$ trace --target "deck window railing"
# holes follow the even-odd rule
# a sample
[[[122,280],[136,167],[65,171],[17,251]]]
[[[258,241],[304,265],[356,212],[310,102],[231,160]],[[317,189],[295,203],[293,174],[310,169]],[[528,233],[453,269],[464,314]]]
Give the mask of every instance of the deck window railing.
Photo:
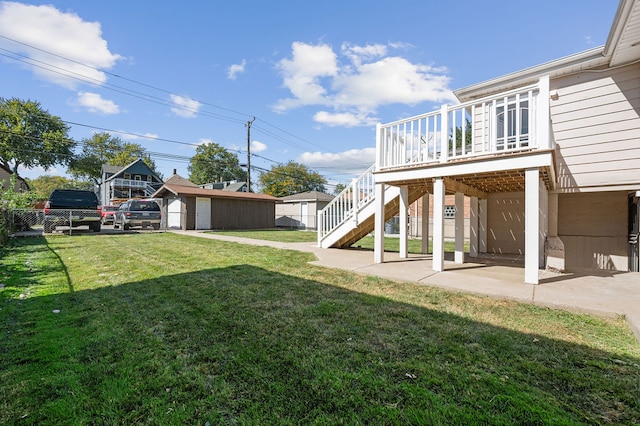
[[[537,84],[492,97],[451,106],[444,105],[440,110],[379,126],[377,134],[377,160],[379,169],[440,163],[477,156],[503,153],[507,151],[529,150],[537,148],[535,136],[536,122],[536,106],[539,90]]]

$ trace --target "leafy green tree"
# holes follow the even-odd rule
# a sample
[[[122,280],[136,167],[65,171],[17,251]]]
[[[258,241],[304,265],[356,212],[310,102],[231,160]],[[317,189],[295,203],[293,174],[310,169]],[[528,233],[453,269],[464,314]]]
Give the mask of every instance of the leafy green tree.
[[[307,166],[291,161],[287,162],[289,163],[272,166],[270,171],[264,172],[260,174],[259,180],[263,193],[277,197],[282,197],[308,191],[318,191],[325,192],[326,179],[318,173],[310,170]]]
[[[465,126],[465,131],[464,135],[465,139],[464,143],[466,151],[470,151],[472,142],[472,125],[471,123],[467,118]],[[462,127],[455,127],[455,150],[461,153],[463,144],[462,139],[463,136]],[[449,148],[450,152],[454,150],[454,138],[451,133],[449,136]]]
[[[76,144],[68,135],[69,128],[59,117],[51,115],[48,111],[44,110],[38,102],[28,100],[24,101],[16,98],[6,99],[0,97],[0,162],[18,176],[18,166],[29,168],[40,166],[46,170],[57,164],[68,165],[73,157],[73,150]]]
[[[154,162],[144,148],[138,144],[126,142],[106,132],[94,133],[91,138],[85,138],[81,140],[82,152],[70,163],[68,172],[78,179],[85,179],[98,183],[101,178],[101,168],[103,164],[108,164],[116,166],[124,166],[140,158],[142,158],[146,165],[160,177]]]
[[[198,185],[203,184],[221,181],[229,181],[233,180],[242,181],[246,180],[247,173],[240,167],[237,155],[227,150],[218,144],[212,142],[199,145],[196,150],[196,154],[191,159],[188,168],[190,181]]]
[[[348,186],[342,183],[338,183],[335,188],[334,191],[334,195],[339,195],[344,189]]]
[[[93,190],[93,184],[88,181],[83,181],[60,176],[50,176],[44,175],[33,179],[27,179],[28,184],[38,200],[46,200],[54,189],[76,189]]]

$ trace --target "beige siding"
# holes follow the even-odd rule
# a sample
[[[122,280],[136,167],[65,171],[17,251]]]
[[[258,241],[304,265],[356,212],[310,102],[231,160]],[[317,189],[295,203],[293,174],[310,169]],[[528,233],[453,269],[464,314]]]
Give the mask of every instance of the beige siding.
[[[500,193],[490,194],[487,203],[487,250],[490,253],[507,254],[524,254],[525,218],[524,219],[525,207],[525,199],[523,191],[516,193]]]
[[[566,270],[583,268],[628,271],[627,244],[628,222],[628,194],[624,191],[614,192],[584,193],[578,194],[559,194],[558,201],[558,235],[564,243]]]
[[[640,188],[640,102],[640,64],[603,72],[585,72],[558,79],[551,82],[551,89],[558,91],[558,100],[551,100],[551,114],[553,135],[557,145],[557,161],[558,190],[562,192],[595,191],[602,187],[613,189],[635,189]]]

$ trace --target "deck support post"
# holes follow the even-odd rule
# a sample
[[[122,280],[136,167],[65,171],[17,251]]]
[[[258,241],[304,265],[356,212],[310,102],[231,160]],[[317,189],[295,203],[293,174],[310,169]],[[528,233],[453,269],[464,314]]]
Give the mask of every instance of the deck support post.
[[[455,192],[455,214],[454,218],[455,224],[455,249],[454,260],[456,264],[464,264],[464,194],[460,192]]]
[[[469,233],[470,241],[470,250],[469,254],[472,259],[478,256],[479,246],[479,238],[478,227],[479,223],[478,210],[478,198],[474,196],[470,196],[470,217],[469,219],[470,223],[469,227],[470,231]]]
[[[422,254],[427,254],[429,247],[429,222],[430,218],[429,211],[429,193],[427,193],[422,196],[422,202],[421,200],[422,208],[421,215],[422,219],[421,226],[421,235],[422,241],[421,250]]]
[[[408,222],[409,198],[408,185],[404,185],[400,187],[399,204],[399,233],[400,231],[399,239],[400,237],[399,246],[399,258],[408,258]]]
[[[434,187],[433,228],[433,248],[432,269],[435,271],[440,272],[444,271],[444,215],[445,189],[444,180],[441,176],[434,179]]]
[[[478,208],[479,212],[478,221],[479,253],[487,253],[488,223],[487,224],[488,212],[488,199],[480,199],[478,203]]]
[[[385,188],[387,186],[383,183],[375,183],[375,197],[374,238],[374,263],[384,263],[384,238],[385,216]]]
[[[530,284],[539,284],[539,248],[540,240],[539,236],[540,230],[540,216],[539,212],[540,206],[540,195],[539,190],[540,184],[538,168],[525,169],[525,283]]]

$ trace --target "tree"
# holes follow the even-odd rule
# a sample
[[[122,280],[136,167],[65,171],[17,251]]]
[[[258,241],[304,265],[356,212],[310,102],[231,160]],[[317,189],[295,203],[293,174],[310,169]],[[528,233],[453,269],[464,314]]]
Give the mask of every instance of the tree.
[[[318,191],[325,192],[326,179],[316,172],[309,170],[308,166],[291,161],[281,165],[272,166],[270,171],[261,173],[259,179],[260,184],[263,189],[263,193],[277,197],[282,197],[308,191]]]
[[[62,176],[48,176],[44,175],[34,179],[26,179],[37,200],[46,200],[54,189],[76,189],[93,190],[93,185],[89,182],[70,179]]]
[[[16,98],[6,99],[0,97],[0,162],[18,176],[18,167],[23,166],[28,168],[41,167],[47,170],[57,164],[68,165],[73,157],[73,150],[76,144],[68,135],[69,127],[58,117],[52,115],[41,107],[38,102],[28,100],[24,101]]]
[[[240,167],[237,155],[228,151],[218,144],[213,142],[201,144],[197,147],[195,155],[191,158],[188,170],[190,174],[189,180],[197,185],[221,181],[231,181],[233,180],[242,181],[246,180],[247,173]]]
[[[80,179],[86,179],[98,183],[101,178],[101,169],[103,164],[109,164],[115,166],[124,166],[140,158],[142,158],[146,165],[160,177],[162,176],[157,172],[155,163],[143,147],[138,144],[126,142],[105,132],[100,133],[94,133],[91,138],[84,138],[81,140],[82,152],[70,163],[68,172],[73,176]]]
[[[338,195],[344,190],[347,188],[347,185],[346,185],[342,183],[338,183],[335,188],[334,191],[334,195]]]

